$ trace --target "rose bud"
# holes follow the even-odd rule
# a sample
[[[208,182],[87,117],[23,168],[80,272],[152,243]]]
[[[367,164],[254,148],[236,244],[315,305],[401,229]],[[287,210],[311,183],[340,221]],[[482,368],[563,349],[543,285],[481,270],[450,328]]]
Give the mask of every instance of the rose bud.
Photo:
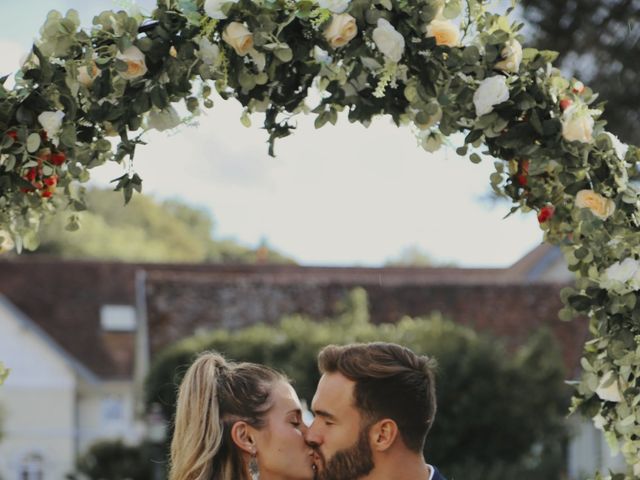
[[[64,152],[57,152],[52,154],[50,159],[51,163],[57,166],[60,166],[64,164],[66,160],[66,156]]]
[[[573,102],[571,99],[565,98],[560,101],[560,107],[562,111],[563,111],[570,107],[573,103]]]
[[[555,207],[552,205],[547,205],[542,208],[537,216],[539,223],[544,223],[553,217],[553,216],[555,212]]]

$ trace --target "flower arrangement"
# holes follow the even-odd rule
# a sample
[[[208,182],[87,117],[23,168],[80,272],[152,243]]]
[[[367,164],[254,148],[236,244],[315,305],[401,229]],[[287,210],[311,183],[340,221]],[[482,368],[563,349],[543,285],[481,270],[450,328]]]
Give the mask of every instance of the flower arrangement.
[[[494,158],[496,170],[489,179],[495,192],[513,200],[511,212],[535,210],[546,241],[559,245],[577,279],[575,287],[562,291],[565,306],[559,315],[566,321],[578,315],[589,316],[594,337],[585,347],[582,379],[577,385],[573,408],[595,419],[614,449],[620,445],[630,467],[626,478],[640,478],[640,379],[640,305],[638,301],[640,253],[640,202],[628,175],[640,160],[640,149],[623,144],[606,129],[597,95],[579,81],[563,77],[553,65],[556,53],[522,47],[521,25],[488,10],[485,0],[283,0],[160,0],[151,18],[110,10],[97,15],[91,32],[81,30],[77,13],[51,12],[31,53],[22,66],[13,89],[0,86],[0,249],[37,249],[37,230],[41,217],[57,209],[83,210],[82,185],[89,177],[90,169],[110,161],[128,164],[126,173],[116,183],[127,199],[142,186],[130,163],[146,129],[171,130],[183,121],[173,106],[182,102],[191,114],[213,105],[209,97],[214,87],[223,98],[234,98],[245,107],[244,123],[253,111],[264,111],[271,155],[276,139],[292,134],[291,116],[301,113],[315,114],[317,128],[337,121],[339,111],[348,110],[348,120],[366,125],[376,116],[387,115],[398,125],[414,127],[420,145],[430,152],[439,148],[445,137],[461,131],[466,139],[456,152],[474,162],[482,160],[477,148]],[[307,93],[312,86],[323,92],[319,104],[307,106]],[[69,229],[78,228],[76,215],[70,215]]]

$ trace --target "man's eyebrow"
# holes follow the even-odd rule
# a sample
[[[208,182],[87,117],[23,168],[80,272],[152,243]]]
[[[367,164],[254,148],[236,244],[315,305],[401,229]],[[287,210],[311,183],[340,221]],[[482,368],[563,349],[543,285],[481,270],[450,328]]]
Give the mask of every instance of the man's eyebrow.
[[[312,412],[315,416],[319,416],[330,420],[336,420],[336,417],[332,414],[326,411],[322,410],[312,410]]]

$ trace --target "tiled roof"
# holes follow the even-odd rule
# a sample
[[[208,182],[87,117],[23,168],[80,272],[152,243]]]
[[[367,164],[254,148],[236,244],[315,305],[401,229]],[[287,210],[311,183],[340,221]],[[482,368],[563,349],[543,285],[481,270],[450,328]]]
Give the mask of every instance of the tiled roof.
[[[550,251],[534,251],[527,262],[520,262],[511,269],[476,269],[413,267],[367,268],[359,267],[305,267],[286,265],[130,264],[117,262],[87,261],[71,261],[32,255],[0,259],[0,292],[71,355],[99,377],[105,379],[132,378],[136,335],[130,332],[104,332],[100,326],[100,307],[105,304],[135,305],[135,276],[138,269],[146,272],[146,300],[152,353],[172,342],[199,330],[217,327],[236,327],[257,322],[274,323],[285,314],[302,313],[319,318],[330,316],[349,289],[360,285],[368,290],[373,322],[396,321],[403,315],[418,316],[437,310],[456,321],[504,336],[517,344],[539,325],[548,324],[562,343],[567,366],[572,369],[576,366],[586,334],[584,322],[563,323],[557,320],[559,285],[532,279],[530,273]]]

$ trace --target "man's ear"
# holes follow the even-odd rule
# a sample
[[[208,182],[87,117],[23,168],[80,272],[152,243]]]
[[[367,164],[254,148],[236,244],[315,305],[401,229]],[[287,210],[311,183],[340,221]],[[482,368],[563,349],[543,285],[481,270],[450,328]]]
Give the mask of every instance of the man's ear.
[[[256,444],[252,429],[245,421],[236,421],[231,428],[231,438],[238,448],[247,453],[254,454],[256,449]]]
[[[373,450],[380,451],[386,451],[393,445],[399,433],[398,427],[395,421],[387,418],[379,421],[372,425],[369,436],[371,444]]]

